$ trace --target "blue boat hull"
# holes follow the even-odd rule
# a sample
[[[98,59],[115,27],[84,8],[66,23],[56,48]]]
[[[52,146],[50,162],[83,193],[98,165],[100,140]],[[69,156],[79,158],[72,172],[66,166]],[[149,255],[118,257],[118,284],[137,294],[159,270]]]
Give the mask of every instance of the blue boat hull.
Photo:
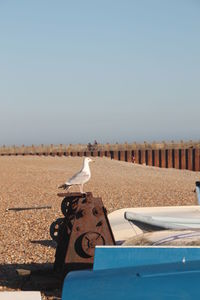
[[[174,248],[128,247],[97,247],[95,254],[95,258],[94,269],[90,271],[78,271],[69,273],[66,277],[63,285],[62,300],[109,300],[113,299],[118,300],[124,299],[128,300],[135,299],[160,299],[164,300],[175,299],[200,299],[200,290],[199,286],[200,278],[200,248]]]
[[[62,300],[109,300],[113,299],[118,300],[124,299],[128,300],[135,299],[157,299],[161,300],[176,299],[199,299],[200,295],[199,285],[200,277],[200,262],[192,262],[185,265],[180,263],[176,264],[136,267],[94,271],[87,271],[73,272],[68,275],[65,280],[63,289]]]

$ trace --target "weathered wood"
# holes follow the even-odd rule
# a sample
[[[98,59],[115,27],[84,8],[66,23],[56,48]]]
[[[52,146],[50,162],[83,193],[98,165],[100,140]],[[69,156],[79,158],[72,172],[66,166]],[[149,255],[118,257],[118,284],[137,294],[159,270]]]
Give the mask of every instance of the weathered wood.
[[[200,171],[200,149],[198,148],[196,148],[195,151],[195,162],[194,171]]]
[[[193,150],[194,149],[190,148],[188,150],[188,170],[193,170]]]
[[[161,151],[161,166],[162,168],[166,168],[166,151],[167,150],[163,149]]]
[[[181,169],[186,169],[186,153],[185,149],[181,149]]]
[[[71,156],[74,157],[78,155],[77,152],[71,152]]]
[[[168,168],[173,168],[173,164],[172,155],[172,149],[168,149]]]
[[[159,167],[159,150],[156,149],[154,153],[155,153],[155,160],[154,165],[157,167]]]
[[[125,151],[123,150],[124,151],[120,151],[120,159],[121,161],[125,161]]]
[[[113,151],[113,159],[118,160],[118,151]]]
[[[105,157],[111,158],[111,154],[110,150],[107,150],[107,156]]]
[[[132,151],[131,150],[127,150],[127,162],[132,162]]]
[[[146,164],[146,158],[145,153],[145,149],[142,149],[141,152],[141,164]]]
[[[69,151],[68,153],[67,151],[62,154],[65,156],[69,156]]]
[[[105,155],[104,151],[100,151],[100,157],[103,157]]]
[[[148,151],[148,165],[151,166],[153,165],[152,158],[152,150],[150,149],[146,150]]]
[[[94,150],[96,151],[93,151],[93,157],[97,157],[98,155],[98,151]]]
[[[174,152],[175,166],[176,169],[179,169],[180,168],[179,163],[179,149],[175,149]]]
[[[134,151],[135,155],[135,163],[139,164],[139,150],[137,149]]]
[[[106,150],[104,151],[102,152],[104,152],[104,156],[107,157],[108,157],[108,151]]]
[[[65,156],[71,155],[72,156],[92,156],[96,157],[97,156],[101,157],[105,156],[108,158],[130,162],[135,162],[139,164],[146,164],[150,166],[152,165],[163,168],[167,167],[169,168],[186,169],[196,171],[200,171],[200,142],[195,143],[191,141],[185,143],[182,141],[179,143],[165,143],[164,141],[161,143],[157,143],[147,144],[145,141],[144,144],[137,144],[135,143],[131,144],[117,145],[119,144],[111,145],[110,144],[102,145],[98,144],[98,147],[89,149],[83,145],[54,145],[52,144],[47,146],[42,144],[39,146],[23,146],[19,147],[14,145],[9,147],[4,146],[0,147],[0,156],[6,155],[8,156],[15,155],[37,155]]]

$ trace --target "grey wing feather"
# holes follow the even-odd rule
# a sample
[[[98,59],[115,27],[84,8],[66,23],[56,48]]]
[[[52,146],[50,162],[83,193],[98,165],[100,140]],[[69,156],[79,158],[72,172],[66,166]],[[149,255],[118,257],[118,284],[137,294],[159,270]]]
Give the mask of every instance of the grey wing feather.
[[[85,182],[90,179],[90,175],[88,173],[80,171],[80,172],[77,173],[66,182],[67,185],[77,184],[81,184]]]

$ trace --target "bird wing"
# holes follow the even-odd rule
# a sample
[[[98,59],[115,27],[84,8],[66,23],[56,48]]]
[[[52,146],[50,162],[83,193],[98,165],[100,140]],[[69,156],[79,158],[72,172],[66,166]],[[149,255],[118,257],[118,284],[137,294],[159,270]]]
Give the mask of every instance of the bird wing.
[[[66,182],[67,185],[80,184],[82,184],[86,182],[90,179],[90,174],[87,173],[83,171],[81,171],[77,173]]]

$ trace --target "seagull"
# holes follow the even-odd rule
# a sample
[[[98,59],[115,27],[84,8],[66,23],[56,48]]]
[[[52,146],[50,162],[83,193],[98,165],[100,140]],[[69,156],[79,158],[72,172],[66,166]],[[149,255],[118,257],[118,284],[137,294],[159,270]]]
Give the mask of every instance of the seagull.
[[[89,163],[91,162],[95,162],[91,159],[92,158],[86,157],[83,162],[83,166],[81,170],[72,177],[65,183],[62,185],[58,187],[67,190],[72,187],[71,186],[75,185],[79,185],[80,189],[80,192],[83,193],[83,184],[84,184],[90,180],[91,176],[91,172],[89,167]]]

